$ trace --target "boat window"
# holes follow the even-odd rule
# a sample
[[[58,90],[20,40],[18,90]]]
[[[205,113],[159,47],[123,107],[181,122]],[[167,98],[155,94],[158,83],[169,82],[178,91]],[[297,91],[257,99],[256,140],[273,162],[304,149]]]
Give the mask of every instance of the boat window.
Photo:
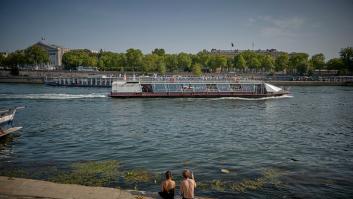
[[[191,84],[191,86],[194,92],[207,92],[207,88],[206,84]]]
[[[153,93],[154,92],[168,92],[168,91],[165,84],[152,84]]]
[[[227,92],[231,91],[230,85],[228,84],[217,84],[217,87],[218,91],[223,92]]]
[[[182,92],[182,88],[183,88],[182,84],[167,84],[167,89],[168,87],[169,92]]]
[[[207,84],[207,90],[210,91],[218,91],[216,84]]]
[[[241,91],[242,88],[240,84],[231,84],[230,86],[233,91]]]

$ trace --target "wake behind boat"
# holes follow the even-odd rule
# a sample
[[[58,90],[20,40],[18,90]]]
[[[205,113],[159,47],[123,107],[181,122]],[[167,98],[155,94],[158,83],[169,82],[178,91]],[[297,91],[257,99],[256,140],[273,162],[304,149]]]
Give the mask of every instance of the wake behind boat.
[[[254,98],[274,97],[289,94],[289,92],[276,86],[261,81],[249,80],[241,80],[236,78],[222,79],[189,78],[163,78],[159,79],[153,78],[155,79],[143,79],[127,81],[114,81],[112,84],[112,90],[110,94],[111,97],[124,98],[151,98],[155,97],[162,98],[180,98],[184,97],[189,98],[208,98],[231,97]]]
[[[6,135],[21,129],[23,127],[14,127],[13,125],[13,121],[17,110],[20,109],[25,108],[23,107],[15,107],[17,108],[10,109],[0,110],[0,138]]]

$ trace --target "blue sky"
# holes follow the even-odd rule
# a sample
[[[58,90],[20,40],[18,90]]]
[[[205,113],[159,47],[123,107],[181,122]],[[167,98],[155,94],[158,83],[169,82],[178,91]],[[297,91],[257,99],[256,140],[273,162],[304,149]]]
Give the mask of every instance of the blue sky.
[[[337,57],[341,47],[353,46],[353,0],[324,0],[320,1],[312,0],[301,1],[281,0],[247,0],[240,1],[232,0],[173,0],[142,0],[108,1],[103,0],[89,1],[68,0],[54,1],[35,0],[31,1],[7,0],[0,0],[0,28],[0,51],[12,51],[25,48],[45,37],[48,42],[70,48],[86,48],[94,50],[102,49],[118,52],[123,52],[129,48],[140,48],[144,53],[148,53],[155,48],[163,48],[169,53],[187,52],[195,53],[203,49],[231,49],[230,43],[234,42],[236,49],[252,49],[252,41],[256,49],[267,49],[271,48],[291,52],[306,52],[311,55],[322,52],[328,58]]]

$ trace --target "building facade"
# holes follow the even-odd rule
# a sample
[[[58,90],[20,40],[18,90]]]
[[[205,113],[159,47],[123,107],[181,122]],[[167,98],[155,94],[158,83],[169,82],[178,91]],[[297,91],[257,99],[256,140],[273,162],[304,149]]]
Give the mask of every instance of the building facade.
[[[67,52],[71,50],[68,48],[63,48],[63,47],[52,44],[47,43],[45,40],[41,40],[43,41],[40,41],[35,44],[34,45],[42,47],[42,48],[48,52],[49,56],[49,66],[52,67],[56,67],[60,68],[62,65],[62,58],[65,52]]]

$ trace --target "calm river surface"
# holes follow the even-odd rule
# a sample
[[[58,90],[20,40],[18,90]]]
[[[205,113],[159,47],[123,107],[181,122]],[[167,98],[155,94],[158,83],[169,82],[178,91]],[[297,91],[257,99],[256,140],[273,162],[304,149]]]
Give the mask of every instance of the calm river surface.
[[[221,198],[353,198],[353,87],[291,87],[292,97],[257,100],[250,100],[229,98],[221,99],[112,99],[106,96],[110,89],[94,88],[74,88],[50,87],[42,85],[0,84],[0,107],[27,106],[16,113],[15,126],[23,126],[22,130],[1,140],[0,145],[0,171],[4,174],[15,169],[20,169],[33,174],[50,167],[66,168],[73,163],[85,161],[118,160],[124,170],[142,169],[157,175],[170,169],[179,182],[181,171],[185,168],[192,169],[200,186],[197,190],[197,195]],[[159,181],[138,184],[138,190],[159,191]],[[135,185],[118,181],[116,186],[133,189]],[[32,177],[45,179],[56,172],[51,169],[46,174]],[[271,171],[273,175],[269,177],[263,175],[264,171]],[[227,169],[230,173],[222,173],[220,169]]]

